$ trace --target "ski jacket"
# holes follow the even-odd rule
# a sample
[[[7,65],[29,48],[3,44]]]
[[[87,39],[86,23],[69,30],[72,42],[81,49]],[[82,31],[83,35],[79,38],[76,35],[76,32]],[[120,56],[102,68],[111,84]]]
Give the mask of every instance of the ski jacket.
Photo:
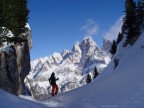
[[[56,79],[55,76],[51,76],[49,79],[49,83],[53,86],[54,85],[56,85],[56,81],[58,80],[58,78]]]

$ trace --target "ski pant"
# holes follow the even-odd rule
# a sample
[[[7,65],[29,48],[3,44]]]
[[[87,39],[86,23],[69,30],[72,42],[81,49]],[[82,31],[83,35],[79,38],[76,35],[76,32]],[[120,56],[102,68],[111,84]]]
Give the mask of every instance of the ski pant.
[[[52,91],[51,95],[53,96],[57,94],[58,92],[58,85],[52,85]]]

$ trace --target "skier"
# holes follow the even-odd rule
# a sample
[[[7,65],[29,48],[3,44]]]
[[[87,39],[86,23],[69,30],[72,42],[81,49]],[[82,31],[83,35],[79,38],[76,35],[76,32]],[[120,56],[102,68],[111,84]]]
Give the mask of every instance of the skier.
[[[59,78],[56,79],[55,77],[55,73],[54,72],[50,75],[52,76],[49,78],[49,83],[50,83],[52,87],[52,91],[51,94],[52,96],[57,95],[58,91],[58,85],[56,83],[57,80],[59,80]]]
[[[86,82],[89,83],[92,81],[91,77],[88,73],[87,77]]]

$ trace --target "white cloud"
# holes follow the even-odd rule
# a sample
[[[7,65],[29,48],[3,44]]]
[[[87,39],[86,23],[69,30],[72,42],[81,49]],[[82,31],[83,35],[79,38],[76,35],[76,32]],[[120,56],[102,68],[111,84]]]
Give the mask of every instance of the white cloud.
[[[89,19],[85,22],[87,23],[83,26],[82,26],[80,30],[83,31],[84,31],[87,33],[84,35],[89,36],[95,36],[99,29],[99,28],[95,21],[91,19]]]
[[[123,23],[123,16],[121,16],[109,30],[105,33],[104,34],[104,38],[105,38],[111,41],[117,38],[118,33],[121,32],[121,28]]]

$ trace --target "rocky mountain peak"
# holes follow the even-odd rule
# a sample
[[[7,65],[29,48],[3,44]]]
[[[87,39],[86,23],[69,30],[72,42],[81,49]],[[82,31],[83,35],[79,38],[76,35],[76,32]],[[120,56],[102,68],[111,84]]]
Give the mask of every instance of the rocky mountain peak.
[[[94,46],[94,47],[98,46],[95,42],[91,36],[87,36],[89,37],[85,37],[81,43],[82,46],[87,46],[85,45],[90,46]]]
[[[55,64],[59,64],[62,60],[63,59],[60,53],[55,52],[52,56],[53,59]]]
[[[89,36],[90,37],[85,37],[81,43],[82,56],[81,61],[81,65],[84,65],[88,58],[91,57],[92,54],[94,54],[95,50],[98,46],[97,45],[93,39],[93,38]]]
[[[78,42],[76,42],[73,47],[72,50],[74,52],[80,52],[81,53],[80,43]]]
[[[103,48],[102,49],[108,52],[109,52],[110,48],[111,50],[112,42],[109,40],[104,38],[103,41]]]

